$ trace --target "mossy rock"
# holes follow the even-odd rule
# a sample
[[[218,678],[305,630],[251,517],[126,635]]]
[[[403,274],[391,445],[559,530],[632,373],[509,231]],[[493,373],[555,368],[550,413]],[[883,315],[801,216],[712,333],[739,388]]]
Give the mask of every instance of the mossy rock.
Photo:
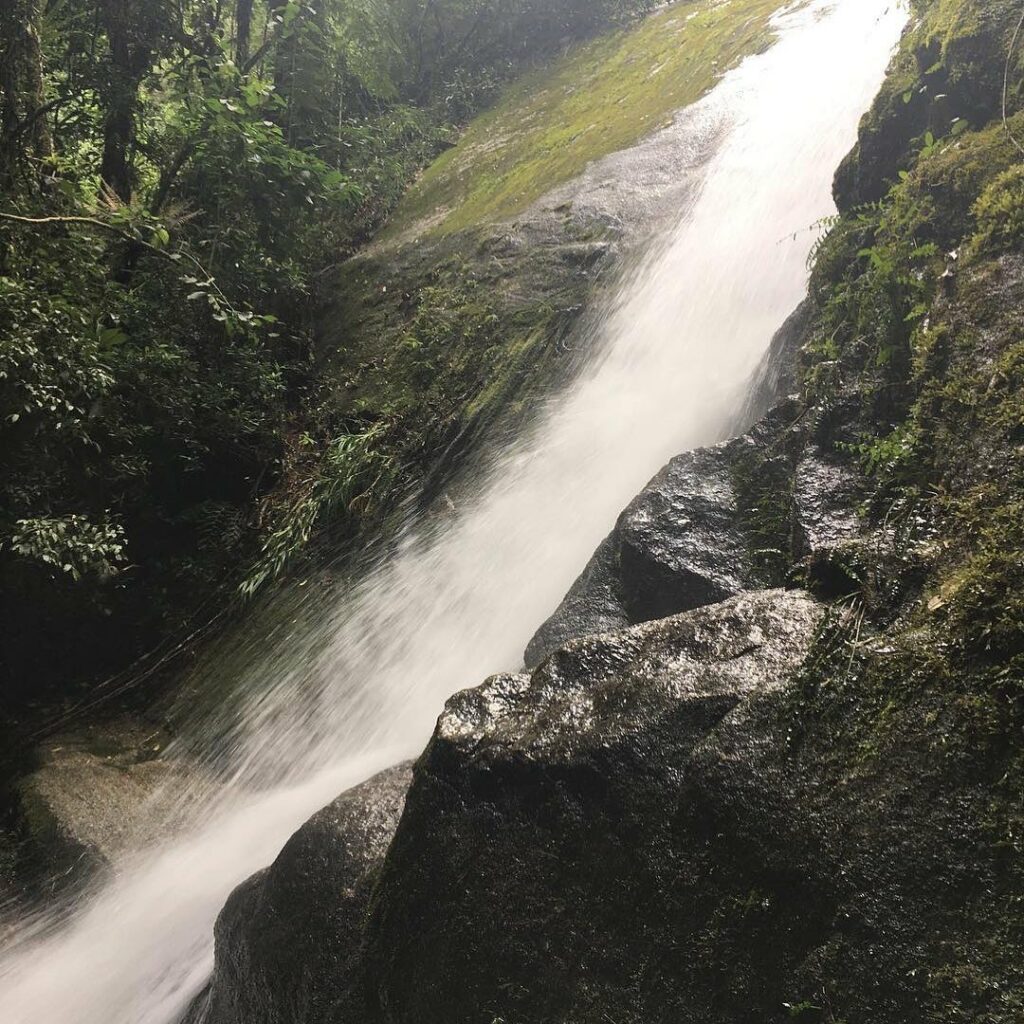
[[[1014,0],[913,0],[913,20],[877,99],[862,124],[857,146],[836,174],[836,195],[842,210],[881,199],[898,177],[898,172],[911,166],[928,131],[938,140],[948,136],[961,120],[972,129],[983,128],[1000,113],[1005,64],[1020,9]],[[1011,74],[1010,111],[1019,109],[1021,91],[1019,74]],[[1024,53],[1017,53],[1010,71],[1019,70],[1024,60]]]
[[[695,102],[744,57],[766,46],[771,38],[770,20],[780,7],[778,0],[686,0],[671,5],[629,29],[577,47],[553,66],[526,76],[491,110],[474,121],[458,144],[433,163],[393,215],[384,237],[391,240],[452,233],[515,217],[546,193],[579,176],[596,159],[633,146],[671,120],[675,112]]]

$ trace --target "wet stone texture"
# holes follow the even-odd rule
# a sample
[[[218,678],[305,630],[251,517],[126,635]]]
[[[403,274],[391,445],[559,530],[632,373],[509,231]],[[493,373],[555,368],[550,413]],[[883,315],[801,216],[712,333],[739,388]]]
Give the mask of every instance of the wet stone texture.
[[[748,473],[764,474],[774,461],[788,463],[793,441],[788,427],[797,414],[795,403],[784,403],[746,435],[727,443],[686,453],[672,460],[622,513],[617,524],[559,608],[532,639],[525,656],[527,667],[533,667],[570,639],[649,621],[718,602],[774,582],[756,557],[761,541],[743,508]]]
[[[791,1020],[900,1024],[923,1019],[933,985],[970,982],[974,963],[991,962],[1007,933],[988,934],[983,922],[999,920],[1005,859],[985,842],[988,783],[965,750],[922,745],[918,733],[942,714],[941,703],[923,703],[910,731],[861,732],[859,702],[872,699],[843,678],[851,655],[841,646],[838,660],[821,662],[836,616],[803,592],[766,591],[643,626],[572,642],[530,675],[500,676],[451,700],[416,771],[403,817],[377,886],[365,938],[372,1021],[384,1024],[551,1024],[779,1024]],[[990,1018],[956,1016],[952,1021],[1017,1020],[1010,1012]],[[1013,985],[999,998],[1015,1005]]]
[[[732,476],[732,455],[741,441],[688,453],[673,460],[622,514],[612,535],[606,540],[554,616],[543,625],[528,647],[525,663],[532,668],[567,641],[585,635],[649,621],[726,599],[756,584],[746,539],[738,522],[737,501]]]
[[[152,841],[160,830],[172,831],[177,814],[181,812],[176,783],[195,767],[165,760],[162,755],[168,737],[133,720],[119,719],[108,722],[91,724],[76,733],[57,734],[38,748],[34,769],[13,786],[10,815],[15,867],[7,884],[11,896],[78,887],[106,873],[121,854],[136,847],[140,841]]]
[[[812,581],[818,591],[830,597],[841,597],[856,590],[860,571],[862,544],[870,543],[857,512],[864,496],[863,480],[850,464],[840,461],[817,445],[810,444],[801,455],[793,476],[793,557],[802,564],[807,579]]]
[[[186,1021],[193,1024],[331,1024],[366,1020],[361,953],[361,932],[370,893],[399,819],[411,776],[411,766],[402,765],[381,774],[344,795],[315,816],[289,842],[273,865],[238,887],[222,912],[216,925],[216,964],[211,986],[196,1003]]]
[[[719,735],[750,718],[750,707],[790,689],[822,618],[824,608],[802,592],[766,591],[625,631],[574,641],[529,676],[502,676],[451,700],[416,771],[407,808],[377,889],[368,930],[370,976],[381,1020],[390,1022],[715,1020],[705,1000],[687,1008],[690,964],[715,927],[705,871],[751,872],[738,888],[743,897],[772,878],[780,893],[766,890],[751,948],[779,974],[788,965],[779,935],[816,929],[808,906],[825,906],[799,864],[764,863],[762,849],[730,851],[750,866],[706,861],[718,831],[738,809],[718,793],[702,793],[702,781],[723,761],[752,788],[738,798],[773,833],[781,810],[777,794],[749,774],[757,747],[768,738],[755,728],[744,736],[741,749],[726,752]]]

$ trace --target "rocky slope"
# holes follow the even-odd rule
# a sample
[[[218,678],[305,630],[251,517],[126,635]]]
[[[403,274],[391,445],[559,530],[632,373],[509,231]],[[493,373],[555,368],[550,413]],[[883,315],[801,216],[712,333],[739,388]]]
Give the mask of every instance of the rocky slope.
[[[500,677],[452,699],[413,775],[404,813],[363,904],[332,903],[348,923],[354,960],[311,975],[281,965],[269,982],[276,991],[303,992],[303,1009],[220,1018],[225,1021],[532,1022],[832,1022],[1010,1024],[1024,1017],[1024,509],[1024,344],[1020,314],[1024,292],[1023,116],[999,123],[999,81],[1020,8],[1003,0],[916,0],[912,28],[836,186],[844,211],[817,257],[801,344],[799,392],[738,441],[676,459],[638,498],[531,650],[532,675]],[[237,917],[228,906],[212,993],[227,1001],[241,989],[230,965],[267,931],[258,916],[229,934]],[[365,1001],[355,1016],[324,1016],[316,993],[356,984]],[[1008,66],[1010,110],[1019,104],[1020,60]]]
[[[291,839],[273,866],[249,880],[233,894],[217,924],[218,961],[216,981],[195,1005],[188,1020],[222,1024],[244,1021],[364,1020],[367,1010],[360,944],[360,930],[374,884],[401,814],[411,777],[410,765],[402,765],[379,775],[346,794],[318,814]]]

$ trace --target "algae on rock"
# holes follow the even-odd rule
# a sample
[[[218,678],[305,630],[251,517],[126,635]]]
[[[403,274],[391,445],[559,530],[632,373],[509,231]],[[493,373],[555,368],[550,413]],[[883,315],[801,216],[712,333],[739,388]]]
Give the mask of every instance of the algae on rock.
[[[771,41],[770,21],[780,7],[778,0],[683,0],[647,18],[638,26],[578,47],[554,67],[523,78],[494,109],[477,118],[458,144],[430,166],[394,215],[384,237],[390,239],[455,232],[516,216],[547,192],[580,175],[592,160],[635,145],[708,91],[726,71]]]

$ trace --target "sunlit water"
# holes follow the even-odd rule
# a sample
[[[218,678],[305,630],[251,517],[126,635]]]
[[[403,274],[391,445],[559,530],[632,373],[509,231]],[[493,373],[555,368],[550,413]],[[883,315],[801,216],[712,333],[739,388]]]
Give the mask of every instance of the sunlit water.
[[[832,172],[854,140],[857,122],[877,88],[905,16],[890,0],[816,0],[779,20],[780,41],[729,74],[703,103],[722,128],[714,157],[704,166],[702,186],[622,282],[587,347],[596,354],[571,390],[552,403],[528,437],[493,457],[444,523],[412,525],[388,558],[326,607],[288,608],[267,636],[253,637],[239,700],[225,700],[220,720],[206,721],[205,739],[217,735],[218,782],[210,786],[212,771],[196,770],[196,783],[181,799],[189,823],[176,836],[124,859],[112,880],[77,903],[27,919],[0,963],[0,1019],[6,1024],[173,1024],[209,976],[214,919],[234,885],[271,861],[292,831],[338,793],[421,748],[446,697],[496,671],[518,668],[529,636],[557,605],[622,508],[670,456],[720,438],[733,426],[745,387],[776,329],[803,297],[813,224],[832,211]],[[231,659],[212,659],[205,672],[214,678]]]

